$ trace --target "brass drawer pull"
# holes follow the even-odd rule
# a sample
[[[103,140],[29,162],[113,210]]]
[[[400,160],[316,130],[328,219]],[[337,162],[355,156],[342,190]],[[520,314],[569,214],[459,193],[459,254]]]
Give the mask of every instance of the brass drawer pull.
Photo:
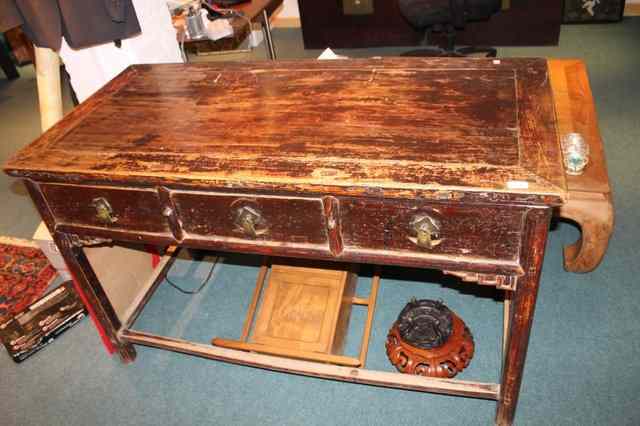
[[[234,222],[238,230],[239,230],[246,236],[254,238],[267,233],[268,229],[260,211],[256,207],[246,205],[237,209]]]
[[[441,226],[438,220],[426,214],[421,214],[413,217],[410,223],[410,235],[409,239],[415,244],[422,248],[431,249],[440,244],[444,239],[441,234]]]
[[[172,208],[168,206],[165,206],[162,212],[162,216],[169,218],[169,217],[173,216],[174,213]]]
[[[118,216],[114,215],[113,210],[111,206],[107,200],[103,197],[99,197],[93,199],[90,205],[91,207],[95,208],[96,212],[95,217],[101,222],[107,224],[112,224],[118,222]]]

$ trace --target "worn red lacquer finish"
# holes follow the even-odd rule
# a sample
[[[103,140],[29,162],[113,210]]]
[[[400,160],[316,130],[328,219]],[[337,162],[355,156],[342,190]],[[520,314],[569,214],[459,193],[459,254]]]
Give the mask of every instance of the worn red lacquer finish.
[[[124,360],[135,358],[132,341],[230,361],[228,353],[134,332],[123,327],[79,246],[107,239],[327,260],[433,268],[512,292],[513,310],[501,387],[473,384],[424,386],[443,393],[498,398],[498,424],[508,424],[513,420],[551,211],[567,200],[567,184],[563,170],[547,61],[539,59],[395,59],[132,66],[6,164],[5,172],[26,179],[31,194],[105,332]],[[415,385],[327,373],[301,367],[288,369],[297,373],[416,389]],[[265,366],[261,360],[246,363]]]

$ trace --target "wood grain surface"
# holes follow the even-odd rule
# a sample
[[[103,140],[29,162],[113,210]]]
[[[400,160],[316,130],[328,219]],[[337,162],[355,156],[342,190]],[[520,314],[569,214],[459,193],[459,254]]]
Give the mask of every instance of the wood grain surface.
[[[562,60],[556,59],[548,61],[557,117],[559,137],[574,132],[580,133],[585,139],[590,149],[590,157],[588,165],[580,175],[567,175],[567,187],[570,192],[611,193],[602,138],[600,134],[594,100],[590,87],[587,70],[584,62],[577,60]]]
[[[505,208],[482,206],[464,207],[430,203],[408,202],[361,199],[342,199],[341,203],[343,236],[345,251],[363,248],[378,250],[396,250],[408,257],[419,256],[424,253],[435,255],[446,255],[458,258],[473,257],[485,259],[488,263],[492,260],[517,261],[521,242],[521,230],[525,209],[517,207]],[[425,214],[438,219],[441,225],[441,244],[429,249],[420,249],[413,240],[409,224],[412,222],[412,217]]]
[[[612,192],[609,180],[603,143],[598,126],[598,122],[585,64],[579,60],[549,60],[550,78],[552,86],[560,136],[575,132],[580,133],[589,147],[589,162],[581,175],[567,175],[567,200],[558,210],[559,217],[576,222],[581,227],[581,237],[574,244],[564,247],[564,265],[567,270],[573,272],[589,272],[594,270],[601,262],[607,250],[609,241],[614,229],[614,211]]]
[[[545,203],[561,203],[566,189],[546,61],[541,59],[512,59],[506,60],[397,58],[341,61],[309,61],[175,65],[144,65],[131,67],[32,144],[17,154],[4,168],[11,175],[67,181],[105,181],[153,185],[159,182],[211,188],[259,188],[326,193],[365,192],[373,188],[391,197],[410,191],[450,189],[475,192],[487,191],[546,196]]]
[[[263,303],[257,316],[256,322],[250,342],[304,351],[341,354],[341,346],[339,351],[333,351],[335,341],[334,337],[338,325],[343,296],[352,297],[354,281],[348,271],[348,265],[338,268],[327,269],[315,267],[311,264],[307,266],[273,264],[269,278],[269,282],[265,291]],[[344,326],[348,326],[348,319]],[[340,336],[344,336],[341,330]]]

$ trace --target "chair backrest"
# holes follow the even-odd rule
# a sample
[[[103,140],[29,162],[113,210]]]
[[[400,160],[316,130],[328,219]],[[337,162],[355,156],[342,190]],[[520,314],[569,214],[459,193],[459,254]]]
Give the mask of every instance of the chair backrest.
[[[466,22],[465,15],[465,6],[466,0],[450,0],[451,13],[452,19],[452,24],[457,28],[463,28]]]
[[[493,14],[499,11],[501,7],[501,0],[398,0],[400,11],[405,18],[413,27],[421,29],[440,24],[451,24],[457,28],[463,28],[468,21],[484,20],[489,18]]]

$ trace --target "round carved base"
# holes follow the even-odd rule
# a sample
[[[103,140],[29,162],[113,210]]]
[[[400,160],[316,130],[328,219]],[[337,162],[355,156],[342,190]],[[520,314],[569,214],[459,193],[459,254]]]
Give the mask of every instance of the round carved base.
[[[446,341],[439,346],[428,349],[411,345],[402,338],[399,326],[400,319],[394,323],[388,334],[386,345],[386,353],[391,362],[399,371],[403,373],[442,378],[452,378],[469,365],[474,353],[474,343],[472,334],[461,319],[452,312],[448,311],[451,321],[451,329]]]

